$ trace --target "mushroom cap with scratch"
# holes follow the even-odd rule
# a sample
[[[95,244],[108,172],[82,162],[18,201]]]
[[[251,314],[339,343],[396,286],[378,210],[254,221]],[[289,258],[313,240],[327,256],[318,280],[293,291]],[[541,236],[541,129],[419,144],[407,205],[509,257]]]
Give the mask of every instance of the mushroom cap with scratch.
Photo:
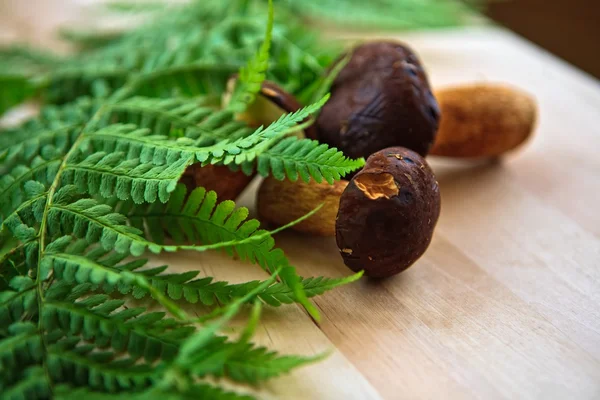
[[[354,271],[364,270],[367,276],[376,277],[387,277],[400,272],[412,265],[426,250],[430,243],[440,210],[440,193],[438,184],[432,171],[423,158],[413,151],[400,147],[392,147],[380,151],[369,157],[365,166],[350,182],[341,196],[336,223],[336,240],[345,264]]]

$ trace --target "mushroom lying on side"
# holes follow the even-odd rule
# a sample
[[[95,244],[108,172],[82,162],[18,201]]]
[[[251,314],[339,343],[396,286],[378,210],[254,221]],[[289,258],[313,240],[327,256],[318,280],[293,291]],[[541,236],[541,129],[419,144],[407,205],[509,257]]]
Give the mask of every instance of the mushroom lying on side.
[[[537,106],[534,98],[529,94],[517,88],[503,84],[496,84],[484,83],[442,88],[435,91],[442,113],[440,126],[435,143],[430,152],[431,155],[456,158],[472,158],[495,157],[500,156],[521,146],[533,133],[537,118]]]

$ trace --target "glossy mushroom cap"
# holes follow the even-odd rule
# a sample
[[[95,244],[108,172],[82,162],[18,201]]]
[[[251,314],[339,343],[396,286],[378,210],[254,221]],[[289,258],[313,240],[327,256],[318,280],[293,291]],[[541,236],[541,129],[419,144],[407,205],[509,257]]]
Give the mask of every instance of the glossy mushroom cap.
[[[347,156],[355,158],[368,156],[377,151],[390,146],[401,146],[409,148],[423,156],[427,154],[434,141],[439,119],[439,108],[430,88],[424,69],[414,52],[404,44],[390,41],[365,43],[354,50],[348,64],[340,71],[331,88],[331,98],[323,108],[316,123],[319,140],[343,151]]]
[[[372,277],[386,277],[399,273],[413,264],[428,249],[440,211],[440,194],[438,184],[433,173],[423,158],[413,151],[400,147],[383,149],[369,157],[365,166],[350,182],[341,196],[336,223],[336,241],[345,264],[354,271],[364,270],[366,275]]]

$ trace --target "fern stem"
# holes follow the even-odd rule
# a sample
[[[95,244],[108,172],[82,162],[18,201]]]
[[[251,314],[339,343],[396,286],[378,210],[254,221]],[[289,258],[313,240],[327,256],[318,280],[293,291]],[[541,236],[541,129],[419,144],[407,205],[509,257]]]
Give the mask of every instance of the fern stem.
[[[304,130],[304,129],[309,127],[314,124],[315,120],[312,116],[304,122],[298,124],[286,130],[281,133],[281,136],[286,136],[292,133]]]
[[[115,103],[107,105],[108,108],[117,111],[124,111],[126,112],[135,111],[148,114],[153,113],[158,115],[161,117],[170,119],[179,127],[192,128],[197,131],[201,132],[202,135],[211,135],[214,133],[212,132],[197,126],[197,122],[191,122],[185,119],[176,115],[159,110],[155,108],[150,108],[135,104],[131,104],[123,105],[119,103]]]
[[[78,150],[79,144],[84,140],[84,132],[86,128],[94,125],[100,118],[103,107],[100,107],[96,112],[88,124],[83,127],[70,149],[65,156],[58,169],[55,177],[48,192],[39,230],[38,263],[36,273],[36,287],[39,319],[38,317],[38,331],[40,332],[42,348],[42,363],[49,386],[50,393],[53,392],[51,376],[48,369],[47,357],[48,353],[48,346],[45,336],[42,334],[43,330],[41,314],[42,314],[44,298],[44,277],[41,277],[42,263],[41,264],[46,244],[46,237],[48,214],[51,208],[54,195],[60,184],[61,177],[67,166],[67,160]]]

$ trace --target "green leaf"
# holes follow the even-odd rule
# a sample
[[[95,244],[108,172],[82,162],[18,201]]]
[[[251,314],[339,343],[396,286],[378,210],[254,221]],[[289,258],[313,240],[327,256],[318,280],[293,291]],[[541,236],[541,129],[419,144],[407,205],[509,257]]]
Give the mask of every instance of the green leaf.
[[[256,95],[260,90],[262,84],[266,77],[266,73],[268,68],[269,54],[271,44],[274,19],[273,2],[269,0],[268,5],[268,18],[266,27],[265,38],[259,50],[240,71],[236,87],[229,106],[237,112],[243,112],[255,99]]]
[[[59,329],[71,335],[78,335],[89,341],[95,341],[98,347],[105,348],[109,347],[113,350],[119,352],[128,352],[129,356],[135,359],[143,357],[146,362],[152,362],[160,358],[165,361],[172,359],[177,354],[178,348],[183,339],[194,331],[194,327],[183,325],[176,325],[173,320],[164,317],[164,313],[146,313],[143,308],[129,308],[121,311],[117,310],[125,302],[118,300],[110,300],[104,295],[101,302],[90,307],[85,301],[80,300],[74,303],[69,301],[51,300],[45,304],[42,319],[44,328],[49,330]]]
[[[0,320],[7,325],[35,316],[38,310],[37,297],[34,290],[35,286],[34,282],[28,277],[18,276],[11,279],[10,285],[13,290],[8,290],[0,292]]]
[[[148,364],[140,364],[131,358],[124,358],[116,359],[116,354],[109,351],[92,353],[94,346],[80,343],[78,337],[74,340],[64,340],[48,347],[47,365],[50,376],[55,382],[70,381],[77,385],[85,385],[96,390],[110,392],[126,390],[139,390],[149,387],[159,379],[160,369]]]
[[[221,317],[217,320],[207,324],[200,330],[185,341],[175,362],[178,365],[183,368],[189,367],[192,360],[198,357],[198,352],[206,346],[213,340],[214,334],[235,316],[239,312],[240,306],[270,285],[276,278],[280,271],[278,269],[270,278],[262,283],[257,287],[242,297],[233,302],[223,309]],[[192,364],[192,368],[196,369],[196,366]]]
[[[286,24],[273,21],[273,4],[206,0],[171,6],[168,13],[151,13],[147,22],[112,37],[83,31],[69,37],[81,46],[79,52],[61,58],[20,48],[0,50],[0,112],[38,93],[44,104],[37,116],[14,128],[0,128],[0,392],[3,399],[130,397],[136,399],[245,399],[250,397],[220,389],[227,382],[257,384],[320,358],[282,355],[251,344],[262,305],[301,304],[317,319],[317,311],[307,298],[356,279],[359,275],[340,279],[300,278],[281,250],[274,247],[273,235],[290,224],[270,232],[260,229],[258,221],[248,218],[248,211],[229,201],[217,202],[216,193],[198,189],[190,194],[178,183],[186,169],[194,160],[268,175],[335,180],[361,162],[347,159],[340,153],[306,140],[285,137],[305,127],[327,98],[256,130],[237,120],[237,113],[252,101],[265,77],[275,81],[291,92],[311,99],[334,54],[322,47],[316,35],[295,22],[291,16],[281,15]],[[200,252],[217,248],[276,273],[268,280],[228,284],[191,271],[174,273],[166,266],[155,266],[135,257],[145,252],[189,250]],[[220,334],[244,304],[255,303],[247,324],[237,341]],[[218,109],[231,74],[243,68],[232,108]],[[194,308],[194,319],[176,303],[176,299],[209,306]],[[219,379],[218,384],[198,383],[200,378]],[[149,309],[136,306],[131,300],[142,299]]]
[[[184,300],[192,304],[201,303],[208,306],[226,305],[238,298],[243,297],[254,290],[264,282],[256,280],[233,285],[223,281],[215,281],[210,277],[203,277],[196,279],[199,271],[190,271],[182,273],[163,274],[167,266],[148,269],[141,269],[145,264],[145,260],[138,260],[122,266],[108,265],[114,269],[125,269],[144,276],[151,286],[173,300]],[[359,273],[343,278],[336,278],[314,277],[301,279],[300,284],[307,297],[313,297],[324,293],[337,287],[353,282],[361,277],[363,273]],[[290,304],[297,301],[293,289],[281,282],[276,282],[261,291],[256,293],[256,297],[268,305],[276,307],[285,304]],[[121,293],[132,293],[136,299],[141,299],[150,294],[149,290],[126,283],[117,286],[111,285],[104,285],[103,290],[110,292],[117,290]],[[107,265],[105,261],[101,264]]]
[[[201,162],[205,164],[214,164],[220,162],[226,165],[234,163],[238,165],[255,160],[257,156],[266,150],[285,136],[296,130],[301,129],[296,125],[320,109],[330,97],[326,96],[318,102],[303,108],[293,113],[283,115],[276,121],[266,128],[261,127],[249,136],[235,140],[230,142],[224,141],[218,144],[196,151],[196,158]]]
[[[288,179],[295,182],[299,177],[307,184],[311,178],[317,182],[324,179],[330,184],[364,165],[364,159],[353,160],[344,156],[342,152],[313,140],[290,137],[281,141],[263,153],[258,155],[257,170],[263,177],[272,176],[279,180]]]
[[[2,89],[0,92],[0,116],[8,109],[21,103],[30,97],[35,93],[36,89],[35,85],[30,80],[28,77],[15,75],[4,75],[0,74],[0,86]]]
[[[48,379],[43,368],[38,366],[32,366],[25,370],[21,380],[20,380],[12,386],[5,389],[2,394],[2,398],[6,400],[26,400],[34,398],[46,398],[51,395],[51,383]]]
[[[107,250],[112,249],[122,253],[130,253],[134,255],[141,255],[146,248],[156,253],[164,249],[171,250],[169,246],[159,246],[143,238],[140,230],[126,225],[126,217],[113,211],[109,205],[102,204],[91,198],[85,198],[74,200],[66,194],[67,190],[73,190],[71,186],[67,186],[57,193],[55,200],[48,212],[48,224],[51,231],[56,235],[72,234],[77,237],[84,238],[90,243],[98,242]]]
[[[64,170],[63,179],[65,183],[74,184],[81,193],[87,192],[91,195],[98,194],[105,198],[117,197],[121,200],[126,200],[130,198],[137,204],[157,201],[166,202],[187,167],[192,161],[192,155],[180,154],[179,158],[169,157],[169,163],[157,164],[153,162],[144,162],[138,158],[128,159],[125,153],[119,152],[108,153],[102,152],[97,152],[81,159],[74,159],[68,162]]]
[[[296,368],[322,360],[327,354],[320,354],[313,357],[289,356],[282,356],[263,347],[255,347],[251,345],[246,345],[243,349],[227,360],[224,373],[234,381],[243,382],[254,384],[288,373]]]
[[[209,99],[203,98],[185,99],[181,98],[163,99],[149,98],[136,96],[108,105],[113,117],[122,123],[132,123],[142,128],[149,129],[153,135],[158,135],[170,137],[176,137],[185,136],[196,140],[196,145],[205,143],[206,139],[212,138],[214,141],[228,138],[234,129],[243,127],[246,125],[234,121],[233,113],[226,111],[220,111],[206,104]],[[197,141],[201,136],[204,140],[201,143]]]
[[[122,211],[135,227],[147,229],[149,237],[159,244],[165,243],[166,231],[176,244],[192,243],[197,247],[204,246],[219,246],[230,255],[237,254],[241,260],[245,260],[261,265],[265,270],[273,271],[279,267],[288,265],[288,261],[280,250],[274,248],[274,241],[267,231],[259,229],[260,222],[253,219],[248,220],[248,210],[242,207],[236,209],[234,201],[217,202],[216,192],[207,192],[202,188],[197,188],[188,194],[184,185],[178,185],[176,189],[172,194],[169,202],[164,205],[156,203],[146,206],[137,206],[132,208],[130,203],[121,205]],[[218,244],[230,243],[222,247]],[[195,249],[192,244],[189,249]]]
[[[42,338],[38,333],[35,325],[30,322],[16,322],[8,326],[8,337],[3,337],[0,343],[0,362],[6,374],[13,374],[20,369],[23,369],[41,361],[43,355],[42,344]],[[1,374],[0,378],[4,378]]]
[[[26,185],[35,182],[40,188],[44,188],[52,183],[62,161],[61,157],[54,157],[50,159],[45,159],[40,156],[35,156],[28,165],[24,165],[20,164],[13,167],[11,171],[0,178],[0,192],[2,195],[0,198],[0,221],[6,218],[20,206],[25,201],[35,197],[39,197],[42,193],[38,191],[37,195],[30,193],[26,193]]]
[[[285,0],[281,3],[289,8],[289,12],[300,18],[315,20],[321,23],[334,24],[343,28],[374,30],[400,30],[445,27],[465,24],[471,12],[467,3],[442,0],[420,0],[416,2],[412,0],[387,0],[379,1],[373,4],[358,0],[312,0],[304,1],[301,5],[293,0]],[[483,3],[477,0],[469,3],[471,4]]]

